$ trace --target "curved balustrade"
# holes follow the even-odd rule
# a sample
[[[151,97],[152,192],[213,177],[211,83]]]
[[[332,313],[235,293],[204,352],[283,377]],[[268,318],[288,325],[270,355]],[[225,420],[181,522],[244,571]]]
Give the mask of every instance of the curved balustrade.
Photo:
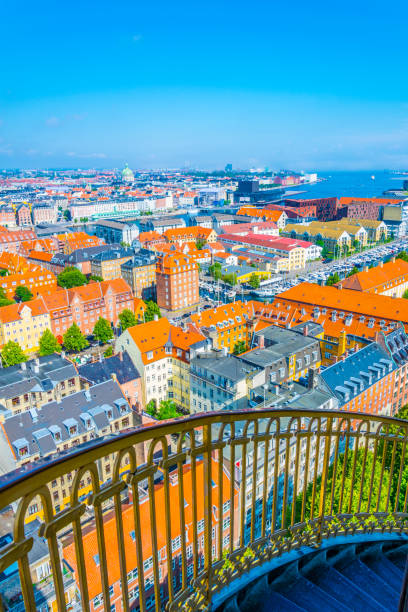
[[[29,509],[35,500],[42,514],[40,533],[47,541],[58,610],[67,611],[63,569],[67,563],[80,589],[80,610],[109,610],[119,584],[122,609],[191,610],[209,609],[214,593],[224,588],[243,573],[303,544],[318,546],[323,539],[344,534],[397,532],[408,533],[408,472],[405,466],[408,423],[396,419],[336,411],[266,410],[207,413],[126,431],[72,449],[53,458],[24,466],[0,479],[0,509],[16,503],[12,544],[0,550],[0,573],[17,561],[25,610],[35,610],[36,594],[28,556],[34,541],[29,533]],[[52,494],[53,482],[71,473],[70,502],[57,513]],[[84,479],[89,479],[91,491],[86,496],[80,495]],[[103,467],[107,458],[112,464],[111,478],[107,480]]]

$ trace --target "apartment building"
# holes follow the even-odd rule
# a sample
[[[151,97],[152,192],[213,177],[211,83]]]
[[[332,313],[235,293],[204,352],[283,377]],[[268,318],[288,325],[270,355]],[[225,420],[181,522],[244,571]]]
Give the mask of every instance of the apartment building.
[[[217,241],[217,234],[213,229],[197,226],[190,226],[188,227],[180,227],[176,229],[168,229],[163,232],[163,236],[166,241],[170,243],[185,242],[195,242],[200,240],[206,243],[211,243]]]
[[[261,367],[246,362],[233,355],[228,355],[223,351],[212,350],[195,356],[190,362],[190,409],[192,413],[223,410],[244,409],[248,407],[249,389],[261,385],[265,377]]]
[[[57,288],[57,280],[54,274],[41,265],[36,265],[29,263],[22,272],[9,274],[0,278],[0,286],[4,291],[8,299],[15,299],[15,292],[17,287],[21,286],[25,287],[36,297],[47,291],[55,291]],[[7,269],[2,261],[0,261],[0,269]]]
[[[92,333],[95,324],[101,316],[117,326],[119,314],[125,309],[134,310],[134,302],[131,289],[121,277],[111,281],[105,281],[68,289],[63,289],[42,297],[44,307],[50,318],[51,331],[61,342],[65,332],[75,322],[84,334],[88,335]]]
[[[301,330],[286,329],[275,325],[271,325],[254,332],[254,336],[251,350],[240,356],[243,361],[254,366],[262,367],[266,372],[266,381],[279,383],[290,380],[294,381],[307,376],[310,368],[319,369],[321,365],[321,358],[320,343],[318,339]]]
[[[3,420],[9,416],[40,407],[52,401],[59,401],[66,396],[80,391],[81,387],[80,378],[72,362],[63,355],[55,354],[44,356],[16,365],[0,369],[0,420]]]
[[[159,404],[160,400],[172,399],[184,409],[189,410],[190,397],[189,384],[189,364],[194,355],[205,350],[207,343],[206,337],[197,331],[185,331],[171,324],[166,317],[161,319],[142,324],[129,328],[123,332],[116,342],[116,351],[126,351],[132,360],[141,376],[142,384],[143,406],[153,399]]]
[[[57,452],[66,451],[78,445],[107,434],[116,432],[133,425],[133,414],[129,405],[116,381],[110,380],[87,389],[20,413],[10,416],[0,423],[0,472],[7,472]],[[50,482],[51,500],[56,514],[70,506],[70,495],[75,471]],[[112,475],[114,456],[110,454],[100,466],[100,481],[105,482]],[[33,499],[28,509],[28,520],[42,519],[42,509],[37,500]],[[92,489],[90,475],[80,483],[79,497],[81,502]]]
[[[78,268],[83,274],[87,275],[91,274],[91,261],[94,256],[109,250],[112,246],[115,248],[120,248],[120,244],[114,245],[107,245],[103,244],[103,245],[91,247],[77,249],[73,251],[68,255],[63,255],[64,266],[72,266]],[[53,261],[53,265],[55,265],[55,258]]]
[[[198,266],[190,256],[175,252],[163,256],[158,259],[156,269],[157,303],[159,307],[169,311],[180,311],[190,309],[196,307],[199,303],[199,277]]]
[[[332,393],[338,399],[339,408],[349,411],[370,414],[391,416],[394,411],[394,390],[396,366],[386,351],[374,342],[334,364],[322,371],[319,376],[324,388]]]
[[[164,241],[163,236],[159,232],[155,231],[148,231],[139,233],[139,242],[142,248],[150,249],[157,245],[162,244]]]
[[[279,236],[279,230],[277,224],[272,221],[258,221],[260,222],[244,223],[235,223],[221,226],[221,233],[234,234],[244,236],[251,234],[263,235],[272,236]]]
[[[325,250],[331,253],[335,253],[337,249],[343,251],[346,249],[351,249],[352,243],[352,236],[344,229],[338,229],[330,227],[323,227],[322,224],[318,225],[287,224],[283,233],[283,235],[296,239],[301,239],[318,243],[322,243]]]
[[[84,232],[76,232],[68,233],[55,235],[58,241],[59,247],[59,252],[66,254],[70,254],[71,252],[81,248],[85,248],[102,245],[105,242],[102,239],[95,236],[91,236]]]
[[[401,298],[408,289],[408,263],[401,259],[393,258],[385,264],[381,261],[378,266],[368,269],[368,268],[349,277],[344,279],[341,284],[342,288],[353,290]]]
[[[57,222],[57,211],[56,206],[52,206],[36,204],[32,209],[32,216],[33,224],[36,225],[42,223],[52,223],[52,224]]]
[[[131,407],[139,412],[142,408],[142,393],[141,378],[138,371],[127,352],[120,351],[119,353],[107,358],[102,357],[98,360],[78,367],[78,375],[91,386],[112,379],[118,383],[123,393]]]
[[[266,208],[258,208],[254,206],[243,206],[237,211],[237,215],[251,217],[255,222],[257,218],[266,221],[274,222],[277,225],[278,229],[284,229],[288,218],[287,214],[283,211],[273,210]]]
[[[24,202],[17,206],[16,212],[17,224],[20,226],[32,226],[31,213],[31,209],[29,204]]]
[[[189,328],[204,334],[211,342],[214,349],[226,349],[228,353],[232,353],[236,344],[240,342],[244,342],[245,346],[249,347],[251,336],[251,322],[254,316],[254,313],[250,306],[240,301],[228,304],[223,304],[215,308],[207,309],[191,315]]]
[[[146,301],[151,300],[156,298],[156,256],[153,252],[146,249],[141,249],[129,259],[121,265],[121,275],[131,288],[134,296],[142,299]]]
[[[116,279],[122,277],[121,266],[123,264],[133,257],[134,253],[133,249],[120,247],[118,248],[112,248],[104,250],[91,256],[90,262],[91,274],[102,277],[104,281]]]
[[[278,257],[284,259],[285,265],[284,270],[290,271],[304,268],[308,257],[316,258],[315,253],[321,252],[313,248],[309,255],[308,249],[312,246],[310,242],[282,237],[278,238],[264,236],[260,237],[253,234],[249,234],[245,236],[239,236],[232,234],[222,234],[217,237],[225,247],[233,250],[242,246],[266,252]]]
[[[308,209],[309,216],[316,216],[319,221],[329,221],[335,219],[337,214],[338,199],[334,196],[329,198],[305,199],[288,199],[284,200],[285,204],[293,208],[300,209]]]
[[[338,287],[322,286],[311,283],[302,283],[276,296],[274,302],[274,306],[279,309],[284,309],[294,305],[302,312],[311,311],[313,319],[321,314],[327,318],[331,318],[335,322],[339,319],[343,320],[343,326],[347,327],[352,321],[353,317],[372,330],[376,329],[386,331],[392,330],[401,322],[408,331],[408,309],[406,305],[406,300],[382,295],[362,292]]]
[[[114,610],[120,612],[124,610],[120,569],[118,562],[119,553],[115,515],[113,511],[104,517],[104,528],[105,538],[111,552],[106,559],[109,578],[109,603],[103,600],[97,530],[93,520],[83,537],[84,555],[90,602],[90,612],[102,612],[102,610]],[[122,518],[127,570],[127,588],[131,610],[139,609],[139,597],[140,577],[143,572],[145,604],[147,610],[153,610],[156,604],[154,592],[153,553],[149,530],[142,528],[140,532],[143,561],[143,567],[138,567],[135,542],[134,510],[131,499],[129,505],[122,505]],[[190,464],[182,467],[182,481],[184,501],[185,536],[188,581],[193,577],[193,558],[197,554],[197,563],[199,570],[203,567],[204,545],[204,471],[203,460],[197,459],[194,480]],[[160,585],[161,609],[164,609],[168,596],[168,580],[172,580],[174,591],[181,589],[182,566],[181,562],[182,544],[179,520],[171,521],[171,560],[167,558],[166,526],[163,513],[157,512],[155,517]],[[230,495],[231,484],[228,471],[223,467],[219,478],[218,460],[213,459],[212,476],[213,511],[211,515],[211,542],[213,558],[222,557],[223,551],[219,549],[220,530],[223,550],[227,550],[230,544],[230,537],[235,537],[230,531],[231,502]],[[78,568],[73,537],[70,535],[62,541],[62,557],[73,570],[79,586]],[[169,474],[170,485],[168,491],[170,508],[178,512],[180,500],[179,477],[176,469]],[[148,490],[144,488],[139,491],[140,525],[147,525],[151,523],[149,496]],[[154,505],[158,510],[165,507],[165,486],[161,480],[154,487]],[[232,510],[237,514],[238,510],[238,490],[234,488],[233,506]],[[193,507],[196,513],[197,534],[193,525]],[[197,504],[192,501],[194,489],[196,493]],[[168,563],[171,567],[171,576],[168,575]],[[222,508],[217,507],[221,496]]]
[[[28,354],[38,351],[39,347],[39,340],[46,329],[51,329],[51,317],[41,296],[27,302],[13,304],[0,308],[0,344],[2,348],[8,341],[18,342],[22,349]]]
[[[408,337],[402,325],[387,334],[382,333],[378,335],[377,340],[378,344],[385,350],[393,361],[396,367],[395,376],[393,400],[393,415],[404,406],[408,404]]]
[[[20,245],[23,241],[30,240],[35,240],[36,236],[35,232],[31,229],[25,229],[12,231],[4,228],[0,225],[0,252],[6,251],[15,253],[19,252]]]

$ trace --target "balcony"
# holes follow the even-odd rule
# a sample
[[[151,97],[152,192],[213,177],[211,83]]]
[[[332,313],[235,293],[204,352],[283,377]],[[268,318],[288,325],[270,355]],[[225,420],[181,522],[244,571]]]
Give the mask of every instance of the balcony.
[[[177,610],[242,609],[232,599],[288,563],[320,553],[328,556],[335,545],[406,545],[408,538],[406,444],[408,440],[408,423],[397,419],[337,411],[263,410],[204,414],[123,431],[20,468],[0,478],[0,511],[8,513],[13,539],[0,549],[0,592],[5,610],[35,610],[40,596],[59,610]],[[70,473],[74,474],[69,502],[59,513],[54,509],[51,490],[52,482]],[[50,568],[42,591],[34,571],[33,555],[38,537],[47,547]],[[4,577],[13,572],[18,582],[12,604],[3,592]],[[102,481],[102,467],[109,456],[115,460],[108,480]],[[91,479],[91,493],[79,499],[80,482],[86,477]],[[33,529],[33,515],[40,525]],[[71,593],[74,579],[77,592]]]

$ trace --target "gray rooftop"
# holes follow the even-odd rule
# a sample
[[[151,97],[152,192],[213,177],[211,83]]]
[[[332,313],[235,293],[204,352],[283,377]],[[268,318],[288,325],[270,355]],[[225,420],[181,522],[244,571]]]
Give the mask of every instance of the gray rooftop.
[[[120,244],[116,244],[102,245],[77,249],[67,256],[66,264],[73,265],[87,261],[88,261],[96,255],[114,249],[119,249],[121,248]]]
[[[220,351],[212,351],[207,353],[199,353],[195,358],[191,360],[190,365],[192,373],[197,372],[202,368],[211,373],[228,379],[234,382],[237,382],[245,378],[249,374],[259,371],[259,368],[247,364],[237,357],[233,355],[226,355]]]
[[[48,391],[52,389],[60,382],[68,379],[77,376],[77,372],[73,364],[67,359],[55,353],[54,354],[30,360],[22,364],[0,369],[0,399],[9,399],[31,391]]]
[[[264,336],[265,347],[273,349],[277,355],[283,355],[287,357],[307,348],[315,347],[319,348],[319,341],[308,335],[306,336],[290,329],[282,328],[275,325],[272,325],[257,332],[255,332],[255,337]]]
[[[124,384],[130,381],[140,378],[140,374],[126,351],[125,352],[78,367],[78,369],[80,376],[95,384],[111,379],[113,374],[115,374],[119,383]]]
[[[57,450],[57,445],[78,435],[92,432],[97,437],[103,434],[102,429],[109,428],[110,421],[130,412],[130,408],[117,382],[110,380],[95,385],[86,391],[81,391],[56,401],[51,402],[39,408],[11,416],[5,420],[3,425],[4,431],[0,438],[0,473],[4,462],[8,461],[10,452],[8,441],[18,456],[21,449],[27,447],[26,458],[38,454],[44,456]]]

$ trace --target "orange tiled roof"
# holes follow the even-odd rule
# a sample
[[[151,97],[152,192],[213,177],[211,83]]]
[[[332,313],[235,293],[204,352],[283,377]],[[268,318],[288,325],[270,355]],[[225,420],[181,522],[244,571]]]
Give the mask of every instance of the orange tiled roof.
[[[400,321],[408,326],[408,307],[406,301],[402,298],[393,298],[386,296],[362,292],[346,289],[339,289],[335,287],[325,286],[309,283],[302,283],[276,296],[274,304],[282,303],[283,301],[296,302],[315,305],[321,307],[325,307],[340,311],[351,312],[371,317],[377,317],[386,320]]]
[[[385,285],[391,283],[395,286],[408,281],[408,263],[401,259],[396,259],[394,262],[390,261],[384,264],[355,274],[345,279],[341,283],[342,287],[346,289],[352,289],[362,291],[368,291],[380,288]]]
[[[6,306],[0,307],[0,322],[4,324],[16,321],[21,320],[21,312],[25,306],[26,307],[30,308],[32,317],[47,314],[47,310],[41,298],[37,298],[26,302],[18,303]]]
[[[200,313],[191,315],[191,320],[194,327],[198,329],[206,327],[207,328],[218,323],[224,323],[222,330],[232,328],[245,323],[247,319],[253,317],[253,309],[251,304],[244,304],[240,301],[236,301],[235,303],[225,304],[219,306],[215,308],[205,310]],[[236,320],[238,316],[240,320]]]

